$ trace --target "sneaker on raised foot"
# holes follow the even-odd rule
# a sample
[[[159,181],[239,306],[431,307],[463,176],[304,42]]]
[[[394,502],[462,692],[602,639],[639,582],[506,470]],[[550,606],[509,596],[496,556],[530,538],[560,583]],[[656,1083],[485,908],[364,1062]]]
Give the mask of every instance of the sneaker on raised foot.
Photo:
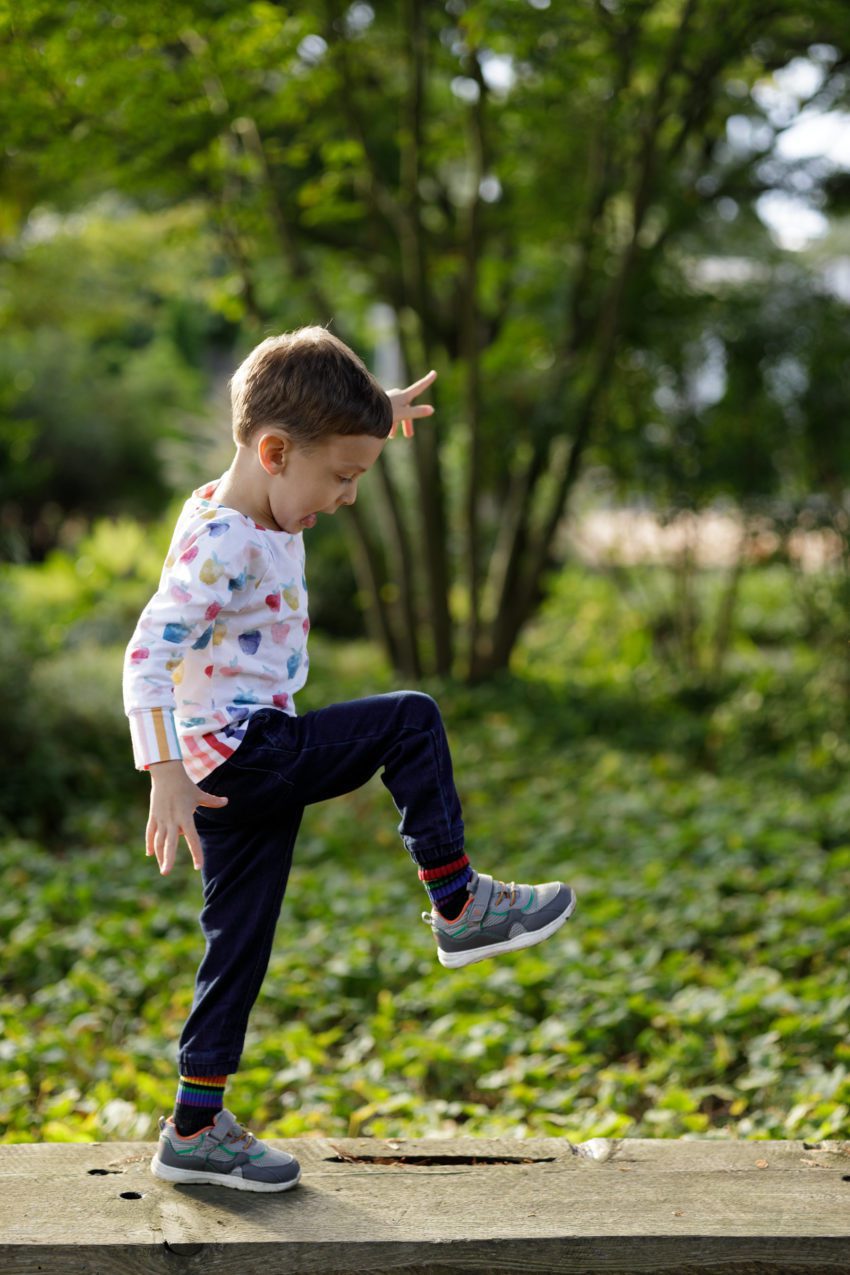
[[[300,1178],[300,1167],[297,1160],[289,1154],[273,1149],[239,1124],[230,1110],[224,1109],[217,1113],[211,1125],[185,1137],[179,1134],[172,1117],[159,1117],[160,1139],[150,1167],[157,1178],[176,1183],[209,1183],[246,1191],[273,1192],[283,1191],[296,1186]]]
[[[571,915],[576,905],[575,893],[570,886],[557,882],[534,885],[506,884],[487,875],[474,872],[468,887],[470,898],[459,915],[453,920],[446,919],[434,908],[421,916],[432,928],[438,948],[438,959],[444,967],[455,968],[537,944],[555,933]]]

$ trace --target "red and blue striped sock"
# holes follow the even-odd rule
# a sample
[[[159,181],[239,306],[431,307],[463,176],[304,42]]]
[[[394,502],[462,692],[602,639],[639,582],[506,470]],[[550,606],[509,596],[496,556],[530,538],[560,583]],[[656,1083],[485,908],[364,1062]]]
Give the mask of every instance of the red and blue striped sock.
[[[179,1135],[188,1136],[211,1124],[217,1113],[223,1109],[223,1099],[228,1075],[208,1077],[185,1076],[181,1074],[174,1109],[173,1118]]]
[[[454,920],[466,904],[469,897],[467,887],[472,875],[471,863],[463,850],[455,850],[450,851],[444,858],[429,861],[428,868],[420,867],[418,874],[428,893],[433,906],[444,918]]]

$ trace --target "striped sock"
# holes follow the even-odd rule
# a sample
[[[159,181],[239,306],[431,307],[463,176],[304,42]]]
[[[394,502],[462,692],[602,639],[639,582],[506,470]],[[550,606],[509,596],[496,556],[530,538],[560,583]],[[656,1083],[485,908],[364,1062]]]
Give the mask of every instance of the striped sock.
[[[465,906],[468,896],[467,886],[473,875],[469,859],[463,851],[453,850],[443,859],[430,861],[427,868],[420,867],[418,874],[428,893],[433,906],[447,919],[454,919]]]
[[[223,1099],[228,1075],[209,1077],[185,1076],[181,1074],[174,1109],[173,1118],[179,1134],[187,1136],[192,1134],[212,1123],[216,1115],[223,1107]]]

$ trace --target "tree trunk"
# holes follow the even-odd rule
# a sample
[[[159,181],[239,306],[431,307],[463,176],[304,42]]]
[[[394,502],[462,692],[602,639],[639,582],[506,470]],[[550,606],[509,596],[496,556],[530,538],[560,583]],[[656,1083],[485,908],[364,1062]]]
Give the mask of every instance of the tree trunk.
[[[404,322],[398,324],[409,373],[413,367],[431,368],[434,361],[435,347],[430,319],[431,308],[428,289],[426,243],[420,212],[420,160],[424,119],[426,31],[424,17],[424,0],[406,0],[405,8],[409,86],[406,104],[406,116],[402,123],[401,180],[403,208],[402,257],[404,270],[411,282],[410,292],[418,319],[418,331],[412,340],[406,337]],[[414,436],[423,548],[428,586],[428,607],[433,639],[435,672],[444,675],[450,673],[453,657],[452,627],[449,607],[449,574],[446,538],[446,505],[437,434],[434,430],[420,429]]]
[[[479,513],[482,483],[481,462],[480,324],[478,299],[479,263],[483,249],[480,220],[481,202],[480,187],[486,168],[486,151],[484,129],[484,110],[486,87],[477,54],[474,50],[469,59],[474,79],[478,86],[478,96],[470,110],[471,196],[466,218],[465,247],[464,294],[462,309],[462,344],[466,367],[466,389],[465,400],[469,443],[465,491],[466,551],[468,591],[467,675],[471,678],[477,676],[479,664],[481,585]]]

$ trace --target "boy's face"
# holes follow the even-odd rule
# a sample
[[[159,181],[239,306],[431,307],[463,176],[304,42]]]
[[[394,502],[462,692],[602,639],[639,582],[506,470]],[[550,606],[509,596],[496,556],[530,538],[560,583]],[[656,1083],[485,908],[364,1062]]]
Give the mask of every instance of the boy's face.
[[[267,435],[259,441],[261,464],[271,476],[268,492],[270,510],[274,520],[281,530],[296,534],[315,525],[317,513],[334,514],[343,505],[353,504],[356,499],[358,480],[377,460],[387,440],[359,434],[350,436],[335,434],[304,451],[287,436]],[[263,449],[267,439],[276,439],[277,449],[270,441],[264,458]]]

